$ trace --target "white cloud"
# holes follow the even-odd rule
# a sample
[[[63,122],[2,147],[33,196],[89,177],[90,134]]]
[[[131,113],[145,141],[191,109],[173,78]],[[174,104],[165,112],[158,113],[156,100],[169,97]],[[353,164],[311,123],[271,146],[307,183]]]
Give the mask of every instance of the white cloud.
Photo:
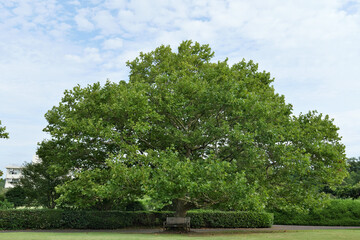
[[[50,30],[49,33],[52,37],[57,38],[64,38],[72,28],[72,26],[68,24],[64,23],[60,23],[53,28],[55,29]]]
[[[77,63],[101,63],[102,61],[103,60],[99,51],[99,50],[100,49],[87,47],[87,48],[84,49],[82,55],[68,54],[65,55],[65,59],[76,62]]]
[[[89,11],[86,9],[81,9],[75,17],[75,22],[76,22],[78,27],[80,31],[92,31],[94,29],[94,25],[88,20],[89,15]]]
[[[120,38],[111,38],[113,39],[108,39],[104,41],[103,46],[104,49],[119,49],[123,47],[123,40]]]
[[[104,4],[107,8],[112,9],[118,9],[125,8],[127,3],[127,1],[125,0],[106,0]]]
[[[98,28],[104,33],[102,34],[108,35],[113,34],[117,34],[121,33],[121,30],[117,21],[112,15],[110,12],[105,10],[101,10],[101,11],[96,12],[94,17],[93,18],[93,19],[96,24],[97,28]]]
[[[78,26],[79,30],[86,31],[90,31],[94,29],[94,25],[83,16],[78,15],[78,16],[75,17],[75,20]]]
[[[79,1],[75,0],[73,1],[69,1],[69,4],[77,6],[80,6],[81,4]]]
[[[19,16],[23,16],[24,17],[29,16],[33,14],[33,10],[30,4],[25,1],[24,2],[20,2],[20,3],[13,11],[13,13]]]
[[[101,62],[102,60],[101,55],[100,57],[99,50],[96,48],[85,48],[84,53],[85,54],[85,58],[91,61],[97,62]]]

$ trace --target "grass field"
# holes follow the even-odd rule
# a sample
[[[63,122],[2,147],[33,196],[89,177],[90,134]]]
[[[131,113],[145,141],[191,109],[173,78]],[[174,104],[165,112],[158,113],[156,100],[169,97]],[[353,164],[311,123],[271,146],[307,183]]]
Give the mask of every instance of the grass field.
[[[286,240],[304,240],[308,239],[315,240],[356,240],[360,239],[360,230],[310,230],[308,231],[288,231],[284,232],[256,233],[242,232],[244,233],[202,233],[180,234],[177,235],[173,234],[133,234],[117,233],[95,232],[70,233],[40,232],[0,232],[0,239],[3,240],[163,240],[167,239],[176,240],[181,240],[185,239],[190,240],[203,240],[207,239],[216,240],[232,240],[236,239],[253,240]]]

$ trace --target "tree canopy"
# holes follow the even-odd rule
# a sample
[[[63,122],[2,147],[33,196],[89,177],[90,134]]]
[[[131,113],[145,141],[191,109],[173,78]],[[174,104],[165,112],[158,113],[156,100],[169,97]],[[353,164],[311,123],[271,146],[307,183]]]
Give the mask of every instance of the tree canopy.
[[[57,160],[53,161],[54,169],[69,170],[75,177],[56,189],[61,194],[58,203],[89,207],[104,204],[109,206],[120,201],[130,201],[146,195],[163,204],[173,204],[178,216],[184,216],[189,208],[214,207],[219,209],[242,210],[295,206],[302,208],[315,203],[320,196],[318,189],[323,185],[339,183],[346,176],[344,146],[332,119],[314,111],[294,117],[291,105],[286,103],[284,96],[277,94],[273,88],[270,73],[258,71],[258,65],[244,60],[231,66],[226,61],[211,62],[214,54],[208,45],[185,41],[180,44],[177,52],[173,52],[170,46],[161,46],[149,53],[140,53],[139,57],[127,63],[130,68],[129,82],[122,81],[118,83],[107,82],[103,87],[98,82],[83,88],[79,86],[65,92],[61,102],[45,114],[48,124],[45,129],[52,137],[51,141],[56,143]]]
[[[6,131],[6,127],[5,126],[1,126],[1,119],[0,122],[0,138],[9,138],[9,134],[6,132],[4,131]]]

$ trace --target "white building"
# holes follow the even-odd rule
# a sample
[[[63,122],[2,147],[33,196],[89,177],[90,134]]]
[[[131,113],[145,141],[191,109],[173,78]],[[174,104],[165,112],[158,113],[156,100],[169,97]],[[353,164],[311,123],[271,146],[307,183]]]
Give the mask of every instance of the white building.
[[[22,177],[21,171],[22,167],[17,166],[13,165],[12,166],[8,166],[6,167],[6,171],[5,186],[3,187],[8,188],[13,188],[20,180],[21,175]]]
[[[32,163],[34,164],[42,162],[41,161],[41,159],[36,155],[34,155],[32,159]]]
[[[6,169],[5,186],[3,187],[8,188],[12,188],[19,182],[22,175],[21,170],[22,172],[22,167],[13,165],[9,166],[7,166]],[[37,163],[41,162],[41,159],[36,155],[34,155],[32,161],[32,163]]]

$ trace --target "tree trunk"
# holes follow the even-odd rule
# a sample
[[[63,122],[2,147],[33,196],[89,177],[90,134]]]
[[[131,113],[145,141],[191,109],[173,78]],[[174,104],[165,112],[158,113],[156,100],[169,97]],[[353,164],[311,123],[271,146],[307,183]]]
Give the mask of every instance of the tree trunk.
[[[175,213],[175,217],[185,217],[188,209],[187,210],[186,203],[185,201],[180,199],[176,199],[175,202],[176,211]]]
[[[56,205],[55,201],[55,197],[53,193],[52,193],[50,197],[50,204],[49,208],[52,209],[54,209]]]

